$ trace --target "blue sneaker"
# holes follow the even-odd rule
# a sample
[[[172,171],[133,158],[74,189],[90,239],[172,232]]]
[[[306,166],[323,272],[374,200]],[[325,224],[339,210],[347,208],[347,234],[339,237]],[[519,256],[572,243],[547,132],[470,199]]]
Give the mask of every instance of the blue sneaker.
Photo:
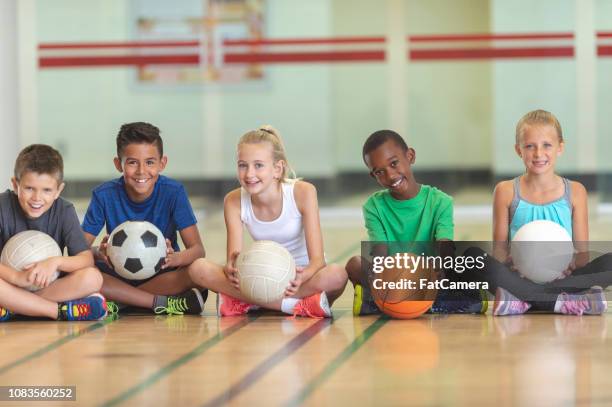
[[[105,298],[101,295],[96,293],[84,298],[80,299],[63,302],[58,305],[58,320],[73,321],[85,321],[100,320],[105,318],[108,310]]]
[[[457,290],[440,290],[429,312],[433,314],[482,314],[486,313],[488,306],[488,301],[485,293],[478,290],[463,291]]]
[[[374,301],[373,297],[368,289],[359,284],[355,284],[354,288],[353,311],[353,315],[356,316],[380,314],[381,312]]]
[[[0,322],[5,322],[9,320],[10,320],[13,315],[13,313],[12,313],[8,310],[6,308],[0,307]]]

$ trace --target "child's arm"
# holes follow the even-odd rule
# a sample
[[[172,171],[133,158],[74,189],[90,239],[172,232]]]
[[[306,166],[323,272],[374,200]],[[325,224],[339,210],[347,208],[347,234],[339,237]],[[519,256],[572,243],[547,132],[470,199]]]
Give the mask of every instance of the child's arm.
[[[174,252],[169,244],[170,243],[167,239],[167,243],[169,247],[165,263],[161,268],[180,267],[189,265],[199,258],[205,257],[205,250],[196,225],[192,225],[183,229],[179,232],[186,250]]]
[[[307,281],[318,271],[326,265],[324,256],[323,241],[320,223],[319,212],[316,188],[312,184],[302,181],[297,181],[294,187],[294,195],[298,209],[302,215],[302,220],[309,259],[309,265],[301,271],[301,281]]]
[[[0,279],[1,279],[15,286],[24,288],[30,286],[35,280],[30,281],[30,273],[26,272],[21,272],[14,269],[10,267],[0,264]]]
[[[509,210],[512,200],[514,194],[512,181],[503,181],[498,183],[494,191],[493,212],[493,256],[498,260],[503,263],[507,262],[509,254],[508,252],[509,216]]]
[[[30,275],[28,279],[35,285],[42,288],[48,286],[51,282],[51,278],[56,271],[60,271],[68,273],[83,269],[87,267],[92,267],[94,264],[93,256],[90,250],[84,250],[72,256],[55,256],[28,266],[23,270]]]
[[[96,261],[102,261],[108,264],[109,263],[108,258],[106,254],[107,243],[108,239],[108,234],[103,238],[99,246],[91,246],[97,237],[87,232],[84,232],[85,239],[87,243],[91,250],[95,262]]]
[[[240,189],[237,189],[227,194],[224,200],[224,216],[227,234],[226,251],[226,264],[223,268],[226,276],[235,287],[239,289],[238,271],[235,265],[236,259],[242,248],[242,223],[240,215],[241,208],[240,197]]]
[[[588,195],[586,189],[581,183],[572,181],[570,187],[571,187],[572,207],[572,228],[573,236],[572,236],[577,254],[576,255],[575,267],[578,268],[582,267],[588,263],[588,242],[589,238],[588,211],[588,202],[587,204]]]

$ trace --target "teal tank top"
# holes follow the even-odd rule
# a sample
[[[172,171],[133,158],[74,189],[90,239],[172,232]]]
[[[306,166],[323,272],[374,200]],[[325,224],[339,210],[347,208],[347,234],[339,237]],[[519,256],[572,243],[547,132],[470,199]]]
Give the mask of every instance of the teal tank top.
[[[514,196],[509,209],[509,218],[510,220],[509,233],[510,242],[516,233],[524,224],[537,220],[549,220],[559,224],[566,229],[569,235],[573,237],[572,228],[572,209],[570,192],[571,192],[569,181],[564,177],[563,180],[565,189],[564,194],[561,198],[546,204],[533,204],[523,199],[520,195],[520,177],[514,178]]]

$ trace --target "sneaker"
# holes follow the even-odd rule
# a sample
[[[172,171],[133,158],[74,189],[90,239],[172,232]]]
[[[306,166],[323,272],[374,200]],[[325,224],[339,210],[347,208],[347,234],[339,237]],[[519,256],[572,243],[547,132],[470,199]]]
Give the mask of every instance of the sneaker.
[[[254,307],[250,304],[225,294],[219,293],[217,295],[217,316],[221,317],[234,316],[238,316],[246,314]]]
[[[204,305],[204,299],[201,292],[196,288],[192,288],[181,294],[176,296],[167,296],[167,302],[166,306],[158,306],[153,309],[156,314],[179,315],[187,314],[196,315],[200,315],[203,313]]]
[[[368,289],[359,284],[355,284],[354,288],[353,309],[353,315],[356,316],[379,314],[381,313]]]
[[[120,307],[116,302],[112,301],[106,301],[108,317],[110,318],[111,316],[114,320],[115,319],[119,316]]]
[[[303,298],[294,306],[294,316],[302,316],[314,318],[325,318],[331,317],[331,311],[325,291],[308,297]]]
[[[457,290],[440,290],[431,309],[427,312],[434,314],[485,314],[488,307],[488,301],[486,295],[486,293],[479,290],[471,290],[467,291]]]
[[[607,302],[603,290],[600,286],[595,286],[585,292],[576,294],[561,293],[555,305],[555,311],[565,314],[572,315],[581,315],[585,314],[594,315],[600,315],[606,311],[607,307]]]
[[[100,294],[96,293],[84,298],[80,299],[63,302],[58,304],[58,320],[73,321],[87,321],[104,319],[107,315],[107,306],[105,298]]]
[[[10,320],[13,315],[8,309],[1,307],[0,308],[0,322],[5,322],[9,320]]]
[[[493,315],[497,316],[508,315],[515,315],[524,314],[531,306],[530,304],[517,298],[508,291],[500,287],[497,287],[493,308]]]

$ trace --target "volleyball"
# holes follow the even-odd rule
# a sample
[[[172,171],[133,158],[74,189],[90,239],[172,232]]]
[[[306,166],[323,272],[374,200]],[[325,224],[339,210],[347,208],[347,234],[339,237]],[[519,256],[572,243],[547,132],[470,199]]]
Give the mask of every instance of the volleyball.
[[[513,264],[520,273],[533,282],[543,284],[559,278],[568,267],[573,257],[574,249],[572,238],[563,226],[549,220],[537,220],[523,225],[517,232],[512,240],[511,247],[511,253]]]
[[[240,290],[249,301],[258,304],[264,304],[282,299],[289,282],[295,278],[295,262],[292,255],[281,245],[272,241],[255,241],[250,248],[239,255],[236,262],[236,266],[239,272]]]
[[[62,253],[56,241],[50,236],[42,232],[34,230],[28,230],[19,233],[10,238],[5,245],[0,256],[0,263],[22,272],[25,266],[42,261],[55,256],[62,256]],[[25,288],[31,291],[36,291],[41,288],[33,285]],[[56,271],[52,277],[51,282],[55,281],[60,273]]]
[[[108,239],[107,254],[114,269],[119,275],[129,280],[142,280],[152,277],[160,271],[166,257],[166,245],[164,236],[158,228],[150,222],[142,221],[126,221],[115,228],[112,232]]]

